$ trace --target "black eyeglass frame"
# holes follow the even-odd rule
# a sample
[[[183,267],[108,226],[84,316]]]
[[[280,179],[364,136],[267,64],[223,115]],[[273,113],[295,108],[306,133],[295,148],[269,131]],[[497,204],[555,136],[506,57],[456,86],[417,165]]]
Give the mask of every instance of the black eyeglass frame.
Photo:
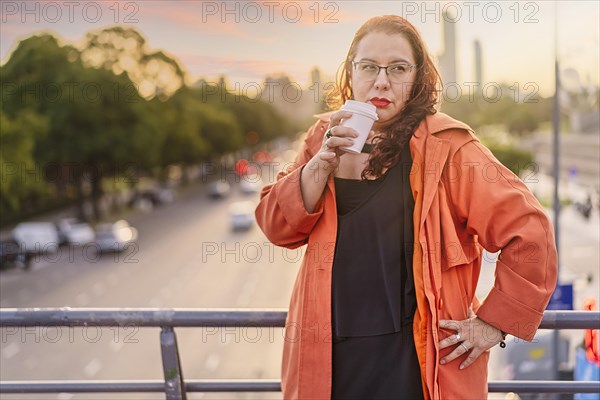
[[[352,60],[351,63],[354,69],[356,69],[356,65],[361,63],[365,63],[374,66],[378,68],[377,72],[375,76],[379,76],[381,69],[384,69],[387,77],[389,78],[388,68],[400,65],[404,65],[409,67],[408,73],[412,72],[417,66],[416,64],[412,64],[401,62],[403,63],[397,63],[386,66],[381,66],[376,64],[369,61],[356,61]]]

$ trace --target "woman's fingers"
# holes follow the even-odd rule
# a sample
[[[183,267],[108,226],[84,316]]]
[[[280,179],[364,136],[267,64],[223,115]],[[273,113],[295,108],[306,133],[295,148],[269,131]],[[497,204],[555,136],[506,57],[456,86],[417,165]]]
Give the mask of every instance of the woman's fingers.
[[[459,368],[463,369],[469,366],[482,354],[498,342],[487,337],[490,329],[497,330],[496,328],[475,317],[461,321],[453,320],[440,320],[439,327],[443,329],[447,329],[455,331],[456,333],[447,337],[439,342],[439,348],[442,349],[447,347],[454,346],[454,350],[440,360],[440,364],[446,364],[468,353],[467,357],[461,364]]]
[[[353,145],[354,141],[354,139],[350,137],[331,136],[330,138],[326,139],[325,144],[326,148],[333,149],[337,147],[344,146],[349,146]]]
[[[465,341],[463,341],[449,354],[440,360],[440,364],[446,364],[452,361],[466,353],[470,352],[471,350],[472,352],[470,344]]]
[[[352,113],[347,111],[341,110],[331,115],[330,120],[330,126],[337,126],[341,123],[342,119],[352,118]]]
[[[335,126],[328,129],[328,131],[330,134],[330,139],[333,138],[355,138],[359,136],[357,132],[353,129],[352,128],[339,125],[340,126]],[[327,139],[326,136],[325,139]]]
[[[468,353],[467,358],[460,364],[459,369],[464,369],[468,367],[473,364],[478,357],[488,348],[484,347],[479,347],[468,342],[464,341],[459,344],[454,350],[440,361],[441,364],[446,364]]]
[[[328,134],[323,138],[323,143],[321,151],[319,153],[319,159],[325,162],[328,170],[338,166],[340,157],[346,152],[339,148],[354,145],[354,138],[358,137],[358,133],[353,129],[339,125],[345,119],[352,117],[352,113],[345,111],[340,111],[335,113],[331,116],[329,129],[327,131]]]
[[[440,360],[440,364],[447,364],[468,351],[468,347],[465,343],[466,338],[461,333],[464,321],[450,320],[439,320],[439,328],[455,331],[455,334],[449,336],[439,342],[439,348],[442,349],[452,346],[456,346],[456,348],[449,354]]]
[[[336,167],[340,157],[346,152],[339,147],[353,146],[354,142],[354,138],[358,135],[356,131],[351,128],[339,126],[335,126],[327,131],[330,133],[329,137],[325,136],[323,142],[321,152],[325,155],[320,156],[321,160],[328,161],[333,165],[331,166]]]
[[[486,349],[482,349],[477,347],[475,347],[471,349],[469,354],[467,358],[459,367],[461,370],[466,368],[472,364]]]
[[[461,343],[462,338],[461,338],[460,334],[456,334],[448,337],[444,339],[439,342],[439,349],[442,349]]]
[[[335,152],[331,151],[324,151],[319,153],[319,158],[325,161],[330,161],[335,159],[337,155],[336,154]]]

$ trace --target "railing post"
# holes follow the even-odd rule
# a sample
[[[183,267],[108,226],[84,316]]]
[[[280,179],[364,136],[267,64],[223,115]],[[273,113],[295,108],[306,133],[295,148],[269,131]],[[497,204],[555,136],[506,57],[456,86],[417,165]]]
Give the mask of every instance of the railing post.
[[[162,358],[165,383],[165,392],[167,400],[186,400],[187,398],[183,378],[176,337],[173,327],[162,327],[160,335],[161,352]]]

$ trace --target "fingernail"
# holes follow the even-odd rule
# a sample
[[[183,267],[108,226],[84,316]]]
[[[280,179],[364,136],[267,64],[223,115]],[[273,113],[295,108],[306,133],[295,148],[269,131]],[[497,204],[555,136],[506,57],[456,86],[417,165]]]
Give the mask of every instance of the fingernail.
[[[464,365],[460,365],[459,369],[462,370],[466,367]]]
[[[440,362],[440,364],[445,364],[446,362],[443,358]]]

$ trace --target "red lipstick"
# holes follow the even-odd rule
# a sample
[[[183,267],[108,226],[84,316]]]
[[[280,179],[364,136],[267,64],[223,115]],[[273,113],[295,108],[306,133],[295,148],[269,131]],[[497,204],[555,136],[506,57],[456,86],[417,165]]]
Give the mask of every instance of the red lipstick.
[[[385,107],[391,103],[392,102],[387,99],[374,97],[370,99],[370,102],[378,108],[382,108]]]

